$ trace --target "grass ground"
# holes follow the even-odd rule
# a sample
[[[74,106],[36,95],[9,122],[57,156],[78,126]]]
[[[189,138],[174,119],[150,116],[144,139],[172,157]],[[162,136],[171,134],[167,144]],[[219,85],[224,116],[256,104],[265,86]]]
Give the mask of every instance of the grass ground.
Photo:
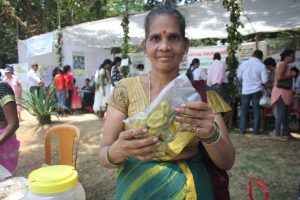
[[[271,200],[295,200],[298,196],[298,187],[300,176],[300,140],[295,140],[283,142],[273,140],[267,133],[257,136],[251,134],[243,135],[238,134],[233,131],[230,135],[236,150],[236,161],[234,167],[228,172],[230,177],[230,192],[233,200],[240,200],[249,199],[248,194],[249,183],[248,182],[250,178],[257,178],[263,182],[269,187]],[[104,168],[99,164],[98,157],[98,151],[101,138],[100,132],[103,122],[94,115],[90,114],[75,115],[62,118],[58,121],[57,119],[53,119],[54,123],[43,128],[37,127],[37,121],[27,113],[22,113],[24,121],[22,121],[16,137],[21,141],[20,160],[17,171],[17,176],[27,177],[30,171],[40,167],[43,163],[44,151],[44,142],[45,130],[54,125],[61,123],[68,123],[77,126],[81,132],[80,146],[78,152],[78,158],[77,169],[79,173],[79,180],[85,188],[87,200],[109,200],[113,199],[114,193],[114,170],[109,170]],[[255,200],[263,199],[263,193],[260,192],[259,188],[255,187],[254,192]]]
[[[298,186],[300,179],[300,141],[293,140],[284,142],[280,141],[275,141],[267,134],[259,136],[247,135],[231,134],[231,138],[236,149],[236,161],[234,167],[229,171],[230,181],[230,187],[231,195],[233,200],[247,199],[249,186],[249,178],[256,178],[265,183],[269,188],[270,200],[293,200],[298,198]],[[255,186],[254,190],[256,199],[263,199],[263,194],[259,188]]]

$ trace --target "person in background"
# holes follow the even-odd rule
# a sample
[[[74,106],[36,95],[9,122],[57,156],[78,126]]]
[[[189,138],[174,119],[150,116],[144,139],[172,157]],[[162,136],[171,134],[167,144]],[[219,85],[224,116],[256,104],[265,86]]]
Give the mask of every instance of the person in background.
[[[20,101],[22,97],[22,88],[21,81],[19,79],[14,73],[13,67],[9,66],[8,65],[5,69],[5,77],[3,79],[4,82],[8,83],[13,90],[14,92],[17,104],[17,110],[19,121],[21,121],[21,113],[22,107],[19,105],[18,104]]]
[[[64,73],[64,74],[67,84],[68,90],[68,94],[66,96],[65,106],[69,109],[67,111],[67,108],[65,112],[69,114],[72,114],[71,109],[71,102],[72,94],[74,90],[74,77],[72,73],[71,72],[71,67],[70,65],[66,65],[63,67]]]
[[[83,111],[85,112],[89,112],[87,113],[93,112],[92,108],[94,101],[94,95],[93,90],[90,84],[91,80],[87,78],[86,80],[85,78],[85,84],[81,89],[83,92]]]
[[[300,94],[300,76],[298,76],[295,81],[294,88],[295,93],[298,95]]]
[[[0,66],[0,81],[3,80],[5,72],[6,71],[4,71],[6,67],[10,65],[11,64],[5,64],[4,66]]]
[[[137,65],[136,68],[131,71],[130,70],[129,77],[133,77],[142,75],[144,72],[144,64],[141,64],[141,63]]]
[[[100,69],[96,71],[95,78],[96,86],[95,97],[94,102],[93,109],[95,113],[99,113],[99,118],[101,118],[103,117],[106,110],[106,106],[107,98],[109,97],[110,93],[110,70],[112,62],[110,59],[105,59],[99,68]]]
[[[268,75],[268,80],[266,84],[265,83],[265,88],[268,96],[271,96],[273,86],[274,86],[275,75],[276,67],[276,62],[274,58],[270,57],[269,57],[264,60],[264,63],[267,69]]]
[[[44,84],[40,78],[37,74],[38,69],[39,67],[37,63],[36,64],[32,64],[32,66],[28,73],[27,72],[28,81],[29,81],[28,83],[30,88],[30,92],[33,93],[34,93],[36,90],[38,95],[40,90],[40,89]]]
[[[81,97],[78,91],[78,85],[76,84],[76,80],[74,77],[74,89],[72,94],[71,103],[71,107],[73,114],[75,111],[75,113],[79,111],[82,108]]]
[[[293,97],[293,92],[292,88],[288,89],[280,88],[277,83],[281,80],[285,80],[290,79],[296,76],[298,74],[290,69],[289,68],[289,64],[295,61],[295,50],[284,50],[280,55],[281,59],[277,66],[275,74],[275,82],[272,91],[271,99],[272,105],[276,108],[274,109],[275,117],[275,136],[272,137],[275,139],[284,141],[291,138],[290,131],[288,126],[289,112],[289,106],[291,105]],[[281,125],[283,128],[283,136],[281,136]]]
[[[262,95],[262,90],[265,83],[267,83],[268,79],[267,69],[266,68],[262,61],[263,56],[263,52],[260,50],[255,50],[252,56],[249,60],[244,61],[239,67],[237,73],[237,77],[242,80],[242,88],[240,118],[240,134],[246,134],[247,118],[248,109],[251,101],[252,101],[253,113],[254,117],[253,134],[259,134],[260,128],[260,109],[259,101]]]
[[[191,63],[190,66],[187,71],[187,75],[190,80],[195,81],[205,80],[206,82],[207,76],[207,75],[204,70],[199,67],[200,65],[200,60],[198,58],[194,58]]]
[[[143,74],[144,72],[144,64],[141,64],[141,63],[137,65],[136,69],[138,70],[139,76]]]
[[[0,164],[10,171],[14,175],[18,162],[20,142],[17,140],[15,132],[19,127],[19,122],[17,113],[17,109],[14,92],[10,86],[7,83],[0,81]]]
[[[220,53],[216,52],[213,56],[213,61],[212,65],[208,67],[207,85],[209,86],[214,90],[227,102],[229,102],[228,80],[228,79],[226,75],[226,67],[225,62],[221,60],[221,56]]]
[[[119,81],[123,78],[121,73],[120,71],[120,67],[122,59],[121,57],[115,57],[113,64],[113,66],[111,68],[111,91],[112,91],[118,81]]]
[[[56,90],[55,84],[54,83],[54,79],[55,77],[59,72],[60,67],[55,67],[52,72],[52,77],[51,78],[52,82],[51,87],[53,92],[57,91]],[[55,98],[57,98],[56,95]]]
[[[64,70],[63,68],[59,68],[58,70],[58,74],[55,76],[54,80],[54,84],[56,89],[57,103],[59,108],[58,109],[59,115],[64,116],[65,116],[65,113],[66,99],[68,96],[68,86],[66,78],[64,74]]]
[[[140,128],[130,129],[124,125],[123,120],[144,110],[160,93],[168,84],[178,76],[180,63],[184,54],[188,51],[189,41],[185,35],[185,19],[179,11],[170,7],[162,7],[151,10],[145,18],[145,39],[142,44],[144,52],[149,58],[151,65],[151,73],[136,77],[122,79],[115,87],[108,104],[108,110],[104,124],[99,157],[101,164],[107,168],[119,168],[116,179],[116,199],[203,199],[208,200],[215,199],[209,175],[202,156],[202,152],[207,151],[210,158],[214,164],[223,169],[229,169],[233,166],[235,151],[224,122],[220,113],[213,113],[213,108],[203,101],[187,103],[175,108],[176,116],[176,121],[187,126],[181,126],[182,133],[176,135],[175,140],[168,145],[166,154],[162,157],[156,149],[161,143],[158,137],[154,136],[146,137],[147,128]],[[209,138],[210,142],[204,142],[204,138]],[[224,195],[223,200],[229,198]],[[203,150],[198,147],[203,145]]]

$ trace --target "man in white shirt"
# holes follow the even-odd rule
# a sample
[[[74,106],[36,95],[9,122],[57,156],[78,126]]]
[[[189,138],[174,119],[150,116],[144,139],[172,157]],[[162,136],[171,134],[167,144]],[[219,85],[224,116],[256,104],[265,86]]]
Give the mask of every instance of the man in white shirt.
[[[265,66],[262,61],[263,56],[263,52],[259,50],[255,50],[253,55],[250,59],[243,62],[239,67],[237,73],[237,77],[242,80],[242,93],[241,98],[240,121],[240,131],[242,134],[246,134],[247,118],[247,113],[250,102],[252,100],[253,114],[254,118],[253,133],[255,134],[259,134],[260,124],[260,108],[259,101],[261,97],[262,93],[263,85],[268,81],[268,77],[267,70]]]
[[[228,79],[226,73],[226,67],[225,62],[221,60],[221,56],[220,53],[216,52],[213,57],[213,61],[212,65],[208,68],[207,85],[211,87],[214,90],[227,102],[229,101],[228,88]]]
[[[29,88],[30,86],[30,92],[32,92],[37,91],[39,94],[40,87],[44,85],[44,84],[41,80],[39,76],[38,76],[36,72],[37,72],[38,68],[38,64],[32,64],[32,66],[28,73],[27,73]]]

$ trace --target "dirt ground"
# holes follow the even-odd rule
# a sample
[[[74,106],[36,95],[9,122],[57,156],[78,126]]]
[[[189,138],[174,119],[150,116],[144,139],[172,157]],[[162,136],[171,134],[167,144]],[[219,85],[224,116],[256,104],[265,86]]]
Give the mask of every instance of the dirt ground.
[[[78,152],[77,169],[79,176],[79,180],[85,189],[87,199],[90,200],[96,199],[107,200],[113,199],[114,193],[114,170],[109,170],[102,167],[98,160],[98,152],[100,144],[100,132],[103,122],[94,114],[81,114],[65,117],[58,119],[52,116],[53,124],[42,127],[38,127],[38,123],[35,118],[25,111],[22,111],[22,120],[20,123],[20,127],[17,131],[17,137],[21,143],[19,164],[17,169],[16,176],[28,177],[29,173],[33,170],[38,168],[43,164],[44,158],[44,139],[46,130],[55,125],[63,123],[71,124],[76,126],[80,129],[81,134]]]

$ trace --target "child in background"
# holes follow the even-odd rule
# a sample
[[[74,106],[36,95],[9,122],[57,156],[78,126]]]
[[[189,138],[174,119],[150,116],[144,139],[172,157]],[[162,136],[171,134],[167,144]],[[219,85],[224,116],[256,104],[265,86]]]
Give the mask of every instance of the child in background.
[[[83,111],[89,113],[93,113],[92,106],[93,108],[94,100],[94,90],[92,86],[90,84],[91,80],[87,78],[85,81],[85,85],[82,87],[83,95],[83,102],[82,100],[83,107]]]
[[[74,77],[74,92],[72,93],[71,102],[71,106],[72,112],[76,113],[77,112],[82,108],[81,97],[79,93],[78,92],[78,85],[76,84],[76,80]]]

